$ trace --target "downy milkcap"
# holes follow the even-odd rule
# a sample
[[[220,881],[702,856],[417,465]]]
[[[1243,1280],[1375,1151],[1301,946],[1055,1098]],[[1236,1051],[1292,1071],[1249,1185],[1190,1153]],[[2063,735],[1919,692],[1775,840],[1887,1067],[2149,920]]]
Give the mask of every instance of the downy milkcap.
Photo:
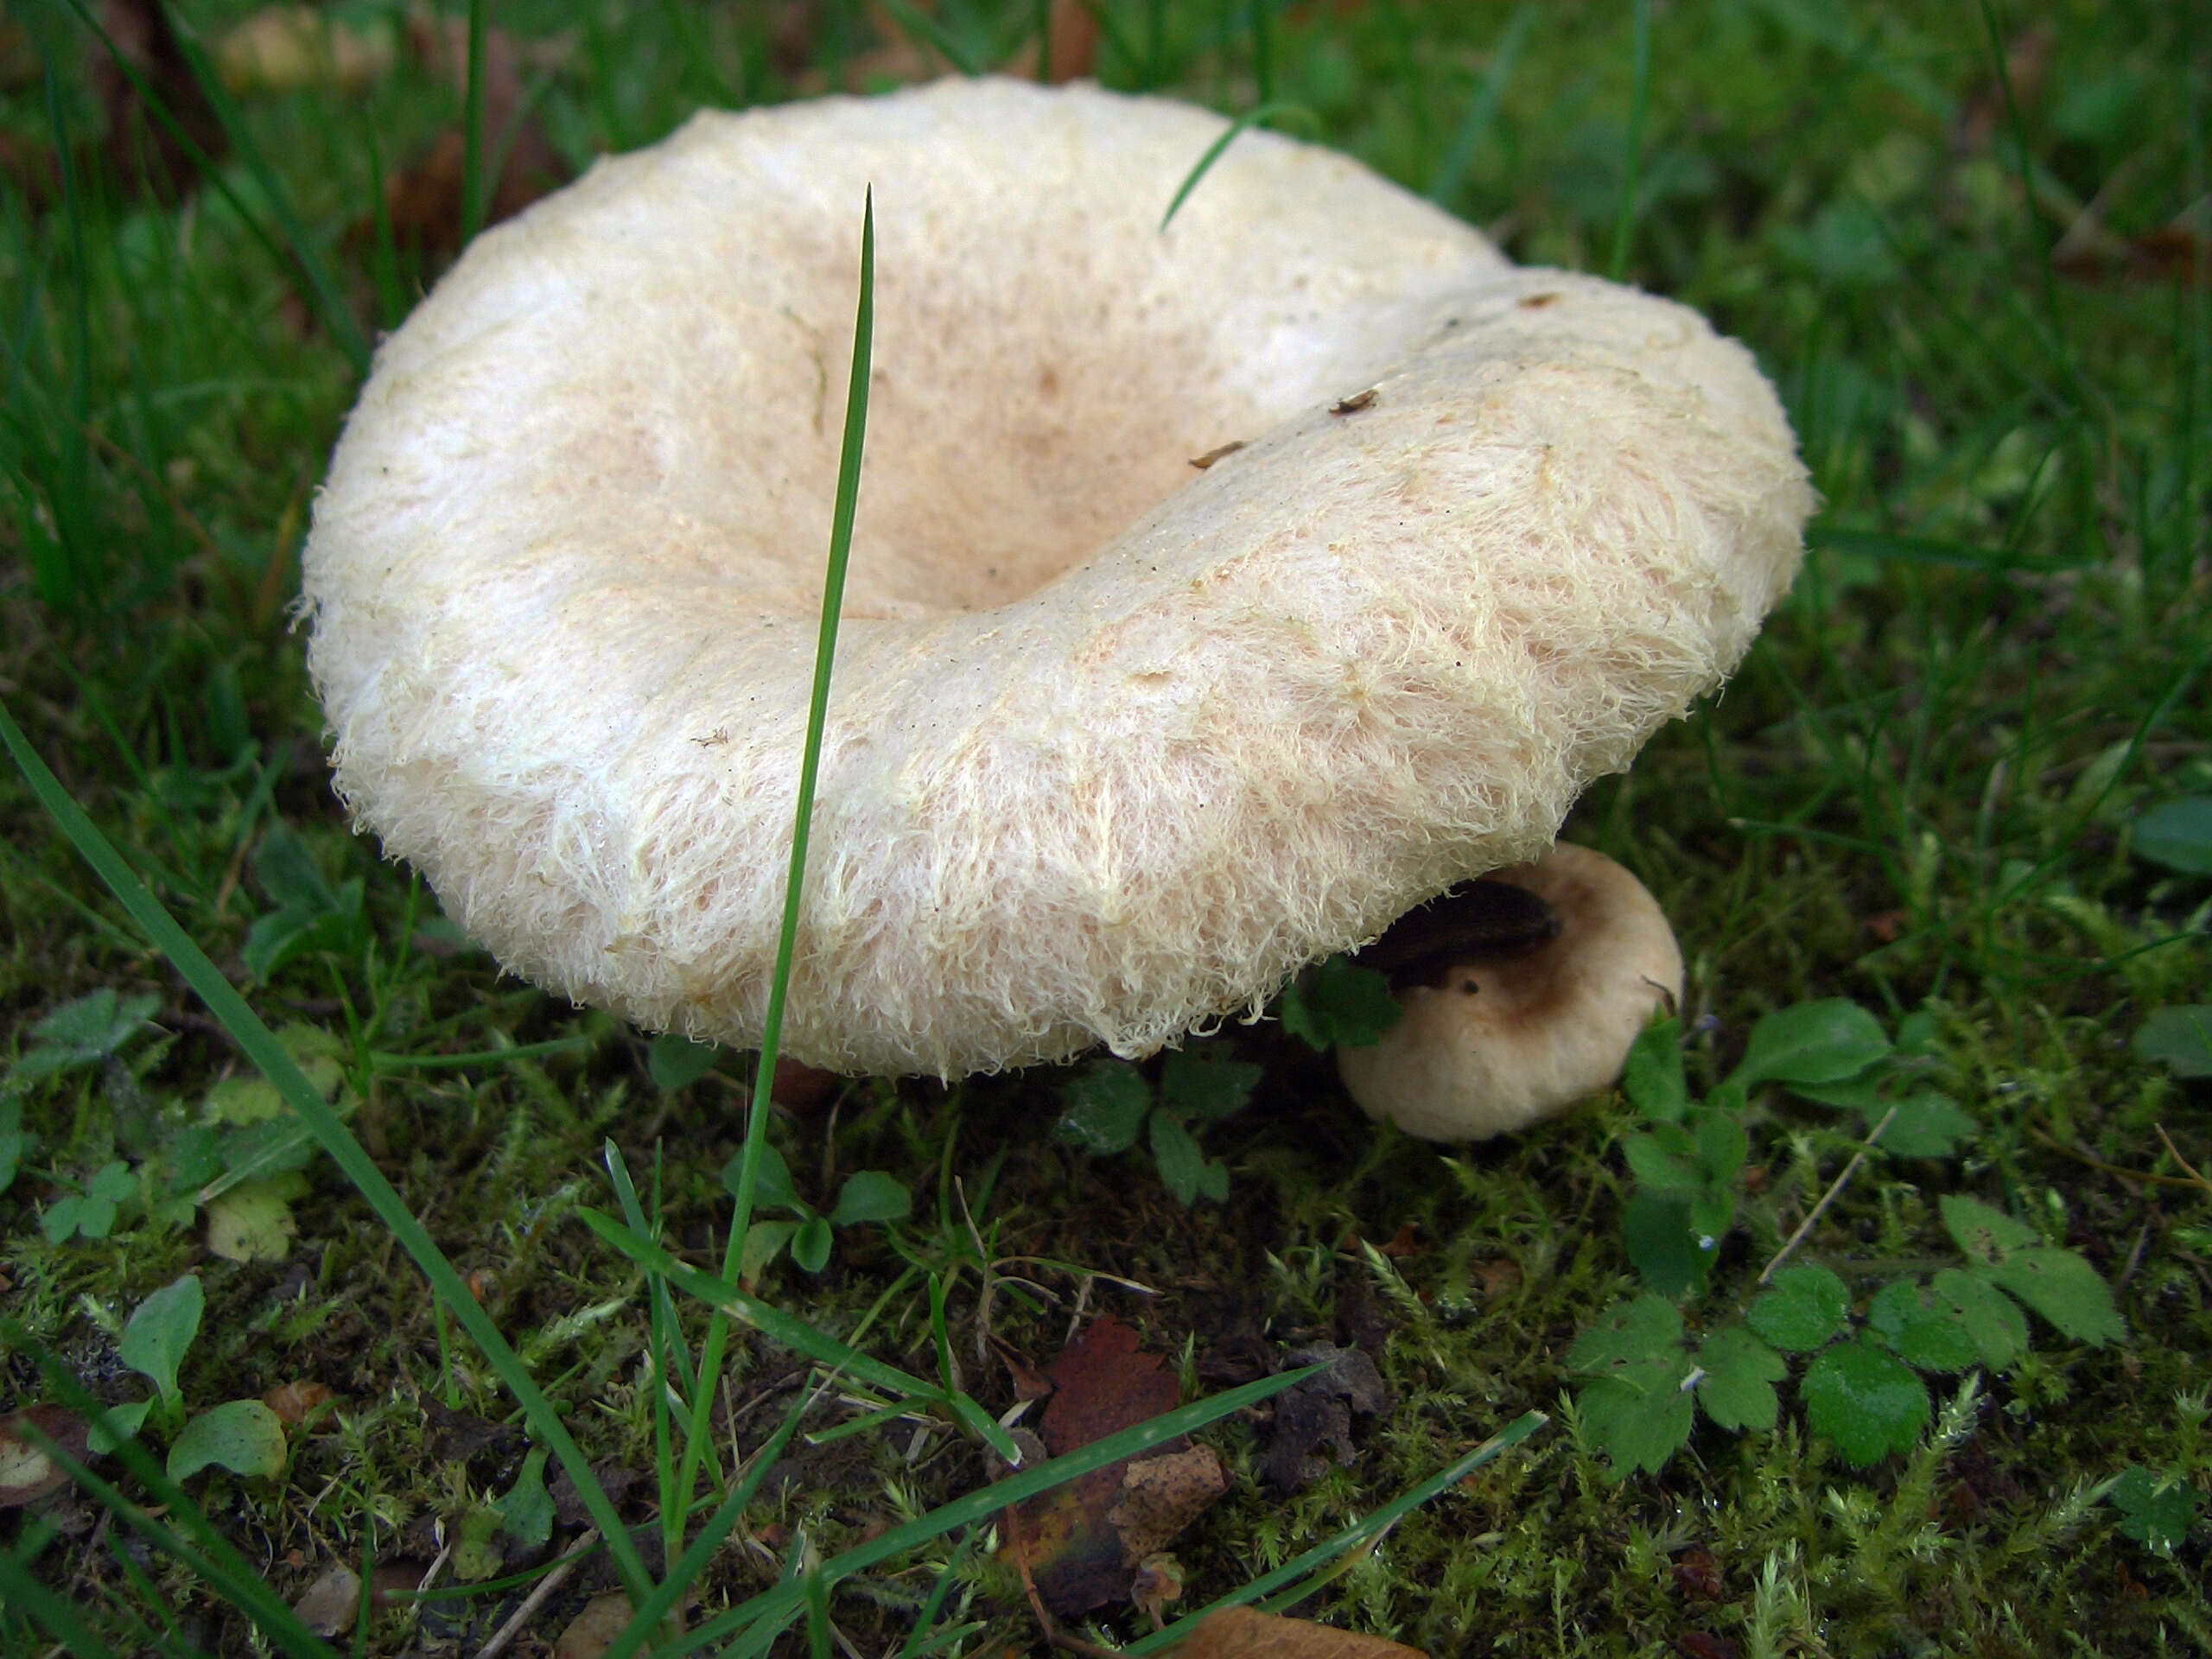
[[[1497,925],[1497,899],[1464,887],[1412,912],[1354,961],[1388,971],[1404,1015],[1374,1046],[1338,1048],[1338,1071],[1354,1100],[1369,1114],[1429,1140],[1480,1140],[1526,1128],[1617,1082],[1634,1040],[1656,1013],[1680,1006],[1684,963],[1664,914],[1644,886],[1617,862],[1587,849],[1561,842],[1535,862],[1496,871],[1476,886],[1535,899],[1534,916],[1510,915],[1507,926]],[[1478,925],[1452,925],[1448,913],[1455,900],[1479,906]]]
[[[1401,912],[1472,874],[1537,855],[1578,793],[1730,671],[1793,574],[1811,496],[1778,402],[1747,353],[1683,307],[1571,273],[1514,269],[1477,232],[1337,154],[1256,130],[1240,135],[1163,232],[1165,204],[1226,124],[1205,110],[1086,88],[950,80],[887,98],[699,115],[665,143],[613,160],[481,238],[382,349],[335,454],[302,562],[310,666],[334,741],[335,785],[359,823],[426,874],[449,914],[515,972],[652,1027],[746,1046],[757,1044],[774,959],[842,415],[863,190],[873,184],[879,230],[874,377],[860,505],[783,1047],[835,1070],[944,1074],[1065,1058],[1096,1042],[1133,1057],[1265,1001],[1300,964],[1373,938]]]

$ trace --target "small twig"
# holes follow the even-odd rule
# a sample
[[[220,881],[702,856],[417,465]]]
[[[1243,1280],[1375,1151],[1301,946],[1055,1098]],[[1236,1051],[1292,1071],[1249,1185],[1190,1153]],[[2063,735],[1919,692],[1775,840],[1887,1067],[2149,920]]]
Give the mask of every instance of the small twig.
[[[2169,1176],[2133,1170],[2110,1164],[2061,1141],[2034,1123],[2027,1126],[2031,1136],[2046,1147],[2110,1177],[2141,1184],[2212,1191],[2212,1182],[2176,1156],[2184,1169],[2190,1169],[2190,1176]],[[2163,1139],[2164,1131],[2158,1129]]]
[[[595,1528],[583,1534],[575,1547],[553,1567],[518,1608],[493,1635],[477,1654],[476,1659],[497,1659],[556,1592],[563,1586],[579,1562],[596,1547],[600,1536]]]
[[[1821,1198],[1763,1270],[1756,1283],[1764,1287],[1803,1240],[1840,1193],[1897,1114],[1897,1105],[1893,1103],[1876,1124]]]
[[[2212,1180],[2189,1162],[2180,1153],[2161,1123],[2154,1126],[2158,1135],[2169,1154],[2187,1174],[2190,1184],[2212,1193]],[[2163,1178],[2170,1182],[2176,1178]],[[2162,1178],[2152,1177],[2147,1179],[2158,1179]]]

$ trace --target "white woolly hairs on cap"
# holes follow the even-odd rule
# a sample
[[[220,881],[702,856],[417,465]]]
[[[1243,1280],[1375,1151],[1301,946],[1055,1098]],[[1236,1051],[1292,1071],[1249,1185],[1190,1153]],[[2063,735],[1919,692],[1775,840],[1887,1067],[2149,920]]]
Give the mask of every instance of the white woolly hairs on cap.
[[[1793,574],[1811,495],[1779,405],[1747,353],[1681,307],[1582,276],[1512,268],[1476,232],[1337,155],[1255,130],[1238,137],[1163,234],[1164,203],[1224,124],[1205,111],[1085,88],[952,80],[891,97],[699,116],[664,144],[610,162],[483,238],[385,346],[337,450],[303,560],[310,665],[334,736],[336,784],[360,823],[426,874],[450,914],[517,973],[653,1027],[755,1045],[776,944],[838,446],[863,188],[874,184],[880,236],[869,438],[783,1046],[796,1059],[843,1071],[944,1074],[1064,1058],[1098,1041],[1132,1057],[1264,1000],[1302,963],[1358,944],[1454,880],[1541,851],[1576,795],[1732,670]],[[1189,459],[1243,442],[1202,472]]]

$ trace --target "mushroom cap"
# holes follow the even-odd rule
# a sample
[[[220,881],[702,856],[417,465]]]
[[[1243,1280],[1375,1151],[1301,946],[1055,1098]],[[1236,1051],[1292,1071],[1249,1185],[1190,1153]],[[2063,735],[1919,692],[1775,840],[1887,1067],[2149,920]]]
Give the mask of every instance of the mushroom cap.
[[[518,974],[651,1027],[747,1046],[758,1043],[778,938],[850,349],[861,193],[873,183],[879,228],[874,353],[866,461],[782,1046],[831,1070],[942,1074],[1065,1058],[1098,1041],[1128,1057],[1265,1001],[1301,963],[1370,938],[1413,903],[1546,845],[1575,796],[1731,670],[1793,575],[1811,495],[1779,404],[1748,354],[1682,307],[1573,274],[1514,269],[1478,233],[1337,154],[1255,130],[1239,136],[1163,233],[1163,207],[1225,122],[1173,101],[986,80],[696,118],[662,145],[610,161],[478,242],[380,352],[338,447],[302,558],[309,664],[333,734],[335,785],[358,821],[428,877],[450,916]]]
[[[1404,1014],[1375,1046],[1338,1049],[1338,1072],[1362,1109],[1426,1139],[1450,1141],[1485,1139],[1528,1127],[1617,1082],[1637,1037],[1658,1009],[1681,1004],[1683,959],[1662,911],[1642,882],[1612,859],[1562,842],[1533,863],[1491,872],[1489,878],[1530,891],[1551,908],[1560,925],[1555,938],[1522,956],[1455,963],[1439,984],[1410,987],[1396,993]]]

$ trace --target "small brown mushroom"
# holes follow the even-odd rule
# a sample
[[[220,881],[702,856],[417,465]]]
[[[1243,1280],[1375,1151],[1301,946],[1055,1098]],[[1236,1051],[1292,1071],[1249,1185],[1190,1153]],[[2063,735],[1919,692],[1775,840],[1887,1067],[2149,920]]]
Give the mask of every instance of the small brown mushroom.
[[[1603,855],[1562,842],[1536,862],[1495,871],[1411,912],[1356,959],[1388,974],[1406,1014],[1375,1046],[1339,1048],[1338,1070],[1351,1094],[1366,1112],[1429,1140],[1478,1140],[1523,1128],[1616,1082],[1633,1041],[1656,1009],[1680,1002],[1684,967],[1677,944],[1656,902],[1634,875]]]

